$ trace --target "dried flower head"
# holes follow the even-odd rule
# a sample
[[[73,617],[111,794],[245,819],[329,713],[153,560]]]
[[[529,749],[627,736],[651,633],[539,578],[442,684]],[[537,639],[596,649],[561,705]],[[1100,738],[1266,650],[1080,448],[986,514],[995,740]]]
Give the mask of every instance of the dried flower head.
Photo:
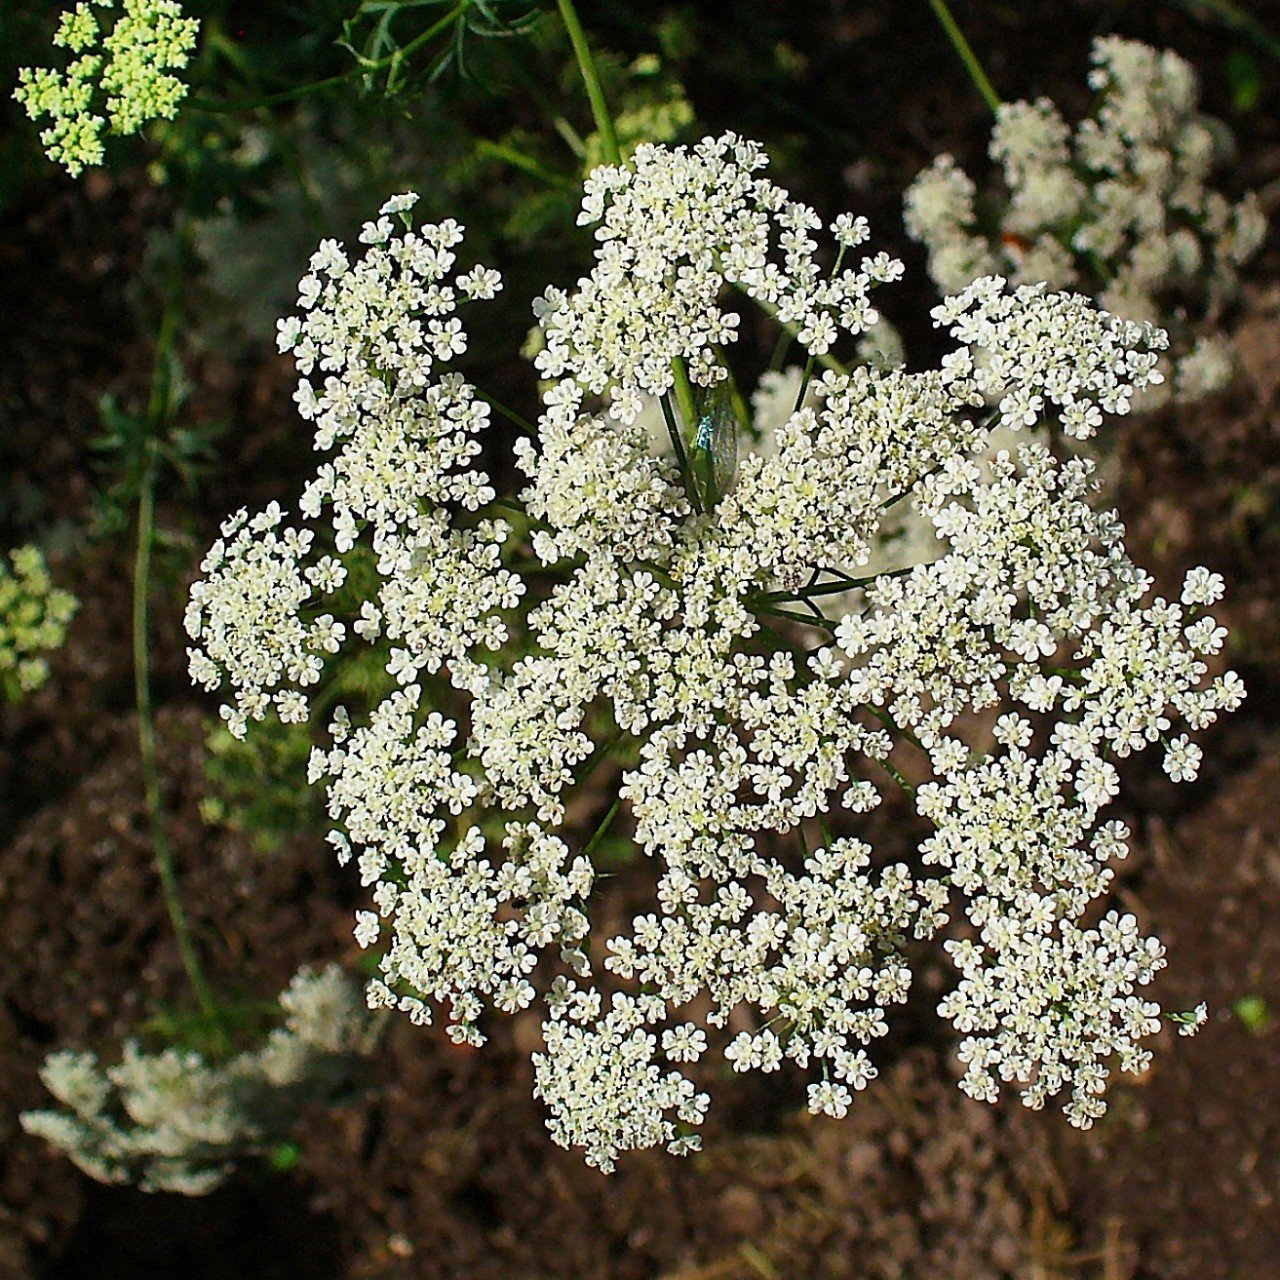
[[[103,1069],[94,1053],[65,1050],[50,1055],[40,1075],[61,1108],[22,1113],[21,1124],[27,1132],[43,1138],[98,1182],[138,1184],[143,1189],[201,1196],[224,1182],[236,1158],[264,1150],[287,1134],[302,1107],[327,1100],[350,1080],[357,1060],[372,1049],[375,1022],[362,1006],[358,990],[336,965],[320,971],[299,970],[280,997],[283,1021],[261,1046],[222,1061],[207,1061],[200,1053],[173,1048],[150,1054],[131,1040],[118,1063]]]

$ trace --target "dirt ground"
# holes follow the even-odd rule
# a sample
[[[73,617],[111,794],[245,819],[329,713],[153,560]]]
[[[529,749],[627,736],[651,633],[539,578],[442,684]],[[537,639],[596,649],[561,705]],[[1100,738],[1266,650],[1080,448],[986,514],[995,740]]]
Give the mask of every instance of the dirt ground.
[[[18,1129],[17,1113],[46,1101],[35,1072],[52,1047],[119,1043],[152,1010],[183,999],[182,969],[159,902],[137,760],[129,645],[128,538],[81,544],[66,562],[83,605],[46,689],[0,717],[0,1280],[229,1280],[575,1280],[594,1276],[630,1280],[1269,1280],[1280,1273],[1280,454],[1280,239],[1274,229],[1236,323],[1243,373],[1234,389],[1210,404],[1129,421],[1119,448],[1117,501],[1142,559],[1168,587],[1189,564],[1206,562],[1227,576],[1226,621],[1250,699],[1208,738],[1202,781],[1175,790],[1152,760],[1137,761],[1126,776],[1125,817],[1137,834],[1120,897],[1170,948],[1153,996],[1172,1009],[1207,1000],[1212,1017],[1195,1040],[1164,1036],[1149,1074],[1116,1087],[1109,1116],[1082,1135],[1055,1113],[973,1103],[956,1091],[948,1041],[927,1013],[938,997],[929,971],[873,1085],[841,1123],[798,1111],[795,1082],[723,1081],[699,1156],[632,1155],[607,1179],[551,1144],[532,1094],[528,1050],[537,1025],[514,1019],[478,1054],[396,1019],[355,1100],[304,1118],[298,1167],[283,1175],[249,1167],[207,1200],[96,1186]],[[279,477],[260,460],[278,455],[294,421],[279,361],[228,363],[208,355],[192,374],[211,412],[237,420],[215,480],[197,500],[162,494],[160,520],[176,537],[155,593],[156,688],[165,802],[185,898],[215,981],[232,990],[273,993],[303,961],[356,959],[349,918],[361,891],[317,838],[297,838],[266,855],[200,819],[209,708],[186,684],[180,625],[184,566],[224,510],[268,492]],[[126,299],[145,228],[165,218],[163,202],[138,183],[50,184],[0,226],[0,458],[10,491],[43,504],[42,520],[74,530],[87,518],[95,478],[87,448],[102,391],[143,385],[151,354]],[[885,85],[902,87],[917,65],[926,72],[905,116],[874,104],[858,117],[856,81],[874,68],[892,7],[831,4],[797,22],[796,44],[811,57],[812,97],[827,115],[880,140],[870,167],[844,174],[842,201],[918,167],[941,136],[976,155],[982,124],[936,30],[920,23],[918,48],[884,55]],[[969,32],[1010,94],[1079,83],[1090,31],[1114,25],[1220,64],[1224,37],[1191,24],[1176,6],[1046,5],[1043,25],[1004,8]],[[1280,178],[1280,131],[1258,114],[1238,120],[1242,184],[1264,187]],[[709,126],[730,122],[712,74],[700,112]],[[893,209],[874,192],[867,210],[891,227]],[[747,119],[735,127],[768,138],[767,124]],[[1273,1016],[1242,1019],[1242,999]],[[23,518],[0,508],[5,534]]]

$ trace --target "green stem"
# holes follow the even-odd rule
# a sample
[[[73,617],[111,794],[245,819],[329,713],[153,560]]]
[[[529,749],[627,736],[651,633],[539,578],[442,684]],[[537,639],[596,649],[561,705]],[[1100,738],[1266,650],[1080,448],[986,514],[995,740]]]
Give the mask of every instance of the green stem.
[[[890,579],[908,575],[916,568],[936,562],[927,561],[917,564],[858,578],[837,574],[838,581],[810,585],[797,592],[773,591],[764,594],[758,598],[765,603],[797,603],[807,601],[818,596],[843,593],[848,591],[862,589],[882,579]],[[836,571],[826,570],[833,575]]]
[[[582,856],[588,859],[605,835],[612,823],[622,803],[622,799],[619,795],[615,800],[599,825],[582,850]]]
[[[348,71],[300,86],[253,98],[222,102],[196,97],[189,97],[186,102],[191,108],[210,114],[232,114],[280,104],[297,99],[326,88],[348,82],[352,73]]]
[[[166,910],[178,944],[182,965],[202,1013],[214,1029],[219,1025],[218,1007],[205,978],[182,904],[164,822],[150,682],[149,629],[149,595],[151,560],[154,537],[154,508],[156,469],[153,447],[142,478],[138,504],[137,537],[133,585],[132,630],[134,675],[140,759],[154,854]]]
[[[624,732],[619,729],[607,742],[596,747],[588,757],[573,780],[572,785],[576,788],[586,781],[600,764],[606,760],[613,749],[624,738]]]
[[[762,605],[758,605],[754,608],[753,612],[759,615],[764,615],[781,618],[831,632],[835,631],[835,625],[821,615],[814,617]]]
[[[804,367],[801,382],[792,411],[793,415],[799,412],[803,404],[808,391],[816,358],[813,351],[809,349]],[[846,250],[846,246],[841,243],[830,277],[834,281],[842,265]]]
[[[552,527],[538,518],[531,515],[522,504],[513,499],[502,497],[495,497],[490,505],[527,519],[531,525],[549,531]]]
[[[671,404],[669,393],[659,397],[665,423],[687,495],[697,513],[702,514],[702,507],[697,485],[691,473],[689,461]]]
[[[576,184],[549,169],[534,158],[504,143],[487,139],[479,139],[475,145],[477,155],[501,162],[528,174],[549,186],[559,189],[575,188]]]
[[[1261,23],[1233,0],[1173,0],[1174,5],[1188,13],[1192,18],[1203,21],[1207,18],[1214,20],[1224,27],[1250,40],[1273,57],[1280,60],[1280,41]]]
[[[532,423],[485,391],[475,388],[475,394],[486,403],[501,416],[513,424],[525,435],[536,440],[538,436],[538,432]]]
[[[784,323],[777,319],[777,307],[773,304],[754,297],[738,282],[729,280],[728,284],[740,292],[769,317],[777,322],[788,337],[795,341],[801,327],[793,323]],[[838,375],[847,375],[850,369],[828,351],[814,357],[817,363]]]
[[[741,425],[749,424],[752,420],[752,414],[746,399],[740,390],[738,382],[727,362],[722,351],[718,351],[718,355],[721,365],[727,370],[730,400],[733,413],[737,422]]]
[[[929,0],[930,5],[978,91],[993,114],[998,112],[1003,103],[957,23],[946,0]]]
[[[886,759],[879,762],[897,785],[910,797],[914,798],[917,790],[894,765]]]
[[[676,356],[671,365],[674,380],[673,388],[677,404],[691,432],[696,430],[698,416],[693,388],[684,359]]]
[[[900,727],[886,711],[873,705],[868,705],[868,709],[874,717],[880,721],[887,729],[902,736],[905,740],[927,755],[928,750],[912,730]]]
[[[185,252],[186,224],[180,228],[168,283],[168,297],[157,338],[155,363],[145,416],[147,434],[138,489],[137,534],[132,590],[132,649],[140,763],[154,855],[165,908],[178,945],[181,962],[200,1009],[218,1046],[226,1045],[219,1008],[207,982],[182,904],[165,825],[156,745],[150,671],[149,622],[150,579],[155,527],[155,488],[158,469],[159,433],[169,417],[172,391],[170,357],[180,317],[178,302]]]
[[[606,160],[613,165],[621,165],[622,158],[613,121],[604,96],[590,48],[572,0],[558,0],[559,9],[568,35],[573,48],[589,99],[597,131],[600,135]]]

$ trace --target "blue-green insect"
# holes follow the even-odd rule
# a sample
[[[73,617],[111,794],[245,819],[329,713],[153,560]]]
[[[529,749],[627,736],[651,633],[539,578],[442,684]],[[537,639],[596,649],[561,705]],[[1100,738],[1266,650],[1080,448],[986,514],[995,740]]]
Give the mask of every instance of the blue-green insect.
[[[692,464],[706,507],[709,511],[731,486],[736,472],[739,424],[733,410],[728,382],[720,382],[703,394],[693,445]]]

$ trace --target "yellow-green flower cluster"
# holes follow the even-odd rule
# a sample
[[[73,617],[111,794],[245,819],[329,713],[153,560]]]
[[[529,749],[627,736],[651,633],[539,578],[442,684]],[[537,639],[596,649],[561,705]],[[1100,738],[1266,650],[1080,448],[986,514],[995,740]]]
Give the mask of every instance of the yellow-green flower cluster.
[[[54,587],[41,553],[34,545],[15,549],[9,556],[9,565],[0,557],[0,698],[11,702],[41,686],[48,679],[49,669],[46,659],[38,655],[61,646],[65,636],[67,625],[78,609],[78,602],[72,594]]]
[[[106,11],[116,8],[116,0],[83,0],[63,15],[52,43],[73,55],[65,70],[22,67],[15,96],[33,120],[50,119],[40,138],[48,156],[76,177],[85,166],[101,163],[104,154],[103,131],[124,135],[136,133],[148,120],[173,117],[188,88],[185,83],[170,72],[186,68],[198,34],[199,20],[184,16],[178,0],[123,0],[121,15],[104,37],[101,23]]]

